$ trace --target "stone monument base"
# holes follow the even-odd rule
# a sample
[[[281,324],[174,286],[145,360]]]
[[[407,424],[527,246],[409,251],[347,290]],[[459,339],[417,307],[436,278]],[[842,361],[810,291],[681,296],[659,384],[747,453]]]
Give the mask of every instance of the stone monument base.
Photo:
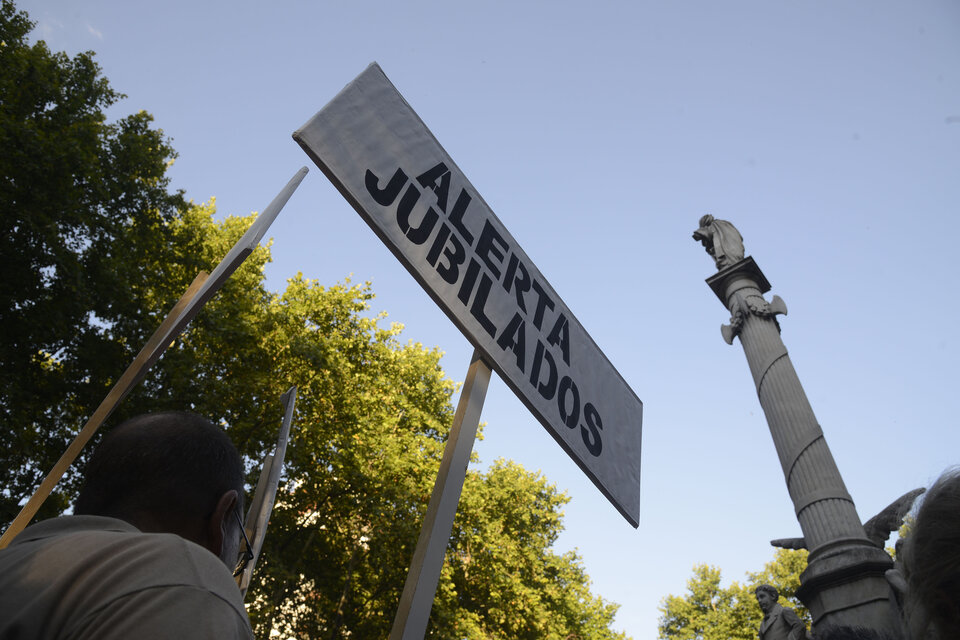
[[[832,541],[809,552],[807,569],[801,574],[801,585],[796,594],[810,612],[814,629],[835,626],[856,626],[880,630],[890,630],[902,628],[894,594],[884,574],[894,566],[892,559],[882,550],[862,540],[849,539]]]

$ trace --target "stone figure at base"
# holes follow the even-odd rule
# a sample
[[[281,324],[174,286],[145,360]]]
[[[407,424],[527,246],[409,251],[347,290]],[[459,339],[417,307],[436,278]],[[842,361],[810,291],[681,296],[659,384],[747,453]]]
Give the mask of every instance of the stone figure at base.
[[[714,258],[718,271],[743,259],[745,255],[744,247],[741,235],[729,221],[715,219],[712,215],[705,215],[699,219],[699,227],[693,234],[693,238],[701,242],[708,254]]]
[[[764,618],[758,631],[759,640],[803,640],[807,637],[805,625],[793,610],[778,604],[779,593],[775,587],[768,585],[759,585],[754,592],[759,605],[764,614]]]

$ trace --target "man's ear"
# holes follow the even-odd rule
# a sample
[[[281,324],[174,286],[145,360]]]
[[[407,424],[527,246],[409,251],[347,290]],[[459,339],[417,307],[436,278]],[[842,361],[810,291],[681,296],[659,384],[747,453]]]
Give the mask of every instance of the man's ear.
[[[206,524],[207,548],[217,556],[221,557],[227,532],[232,526],[233,510],[237,507],[238,494],[237,490],[229,490],[222,495],[218,501],[213,513]]]

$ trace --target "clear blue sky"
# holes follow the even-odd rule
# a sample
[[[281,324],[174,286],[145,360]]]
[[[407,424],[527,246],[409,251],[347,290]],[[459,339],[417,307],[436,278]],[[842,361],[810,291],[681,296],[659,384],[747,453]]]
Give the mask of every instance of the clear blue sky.
[[[378,308],[406,326],[404,337],[446,351],[442,364],[450,377],[462,381],[472,348],[289,137],[371,61],[377,61],[644,402],[641,525],[636,531],[621,518],[500,381],[492,381],[484,409],[487,438],[476,446],[484,465],[503,455],[543,472],[572,497],[559,547],[579,549],[597,593],[622,605],[615,624],[638,640],[656,638],[657,606],[664,595],[682,592],[695,562],[719,565],[727,578],[740,580],[772,558],[771,538],[801,535],[740,345],[723,343],[718,327],[730,316],[702,281],[714,272],[713,262],[689,236],[705,212],[736,223],[747,247],[789,309],[782,335],[862,519],[869,518],[902,492],[928,483],[959,458],[957,220],[960,200],[960,5],[953,0],[809,2],[310,2],[42,0],[19,3],[39,23],[37,34],[58,51],[93,50],[114,87],[128,95],[113,115],[144,109],[152,112],[181,155],[171,170],[175,186],[199,203],[215,196],[221,215],[261,210],[301,164],[313,169],[274,226],[269,285],[277,290],[297,271],[326,283],[371,280]]]

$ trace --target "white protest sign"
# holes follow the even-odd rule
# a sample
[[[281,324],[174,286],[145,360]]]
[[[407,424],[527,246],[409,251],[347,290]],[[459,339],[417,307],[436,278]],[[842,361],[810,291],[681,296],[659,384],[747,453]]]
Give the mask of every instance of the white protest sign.
[[[293,135],[300,145],[439,306],[446,313],[573,460],[635,528],[639,523],[639,503],[642,403],[472,185],[377,65],[371,65]]]

